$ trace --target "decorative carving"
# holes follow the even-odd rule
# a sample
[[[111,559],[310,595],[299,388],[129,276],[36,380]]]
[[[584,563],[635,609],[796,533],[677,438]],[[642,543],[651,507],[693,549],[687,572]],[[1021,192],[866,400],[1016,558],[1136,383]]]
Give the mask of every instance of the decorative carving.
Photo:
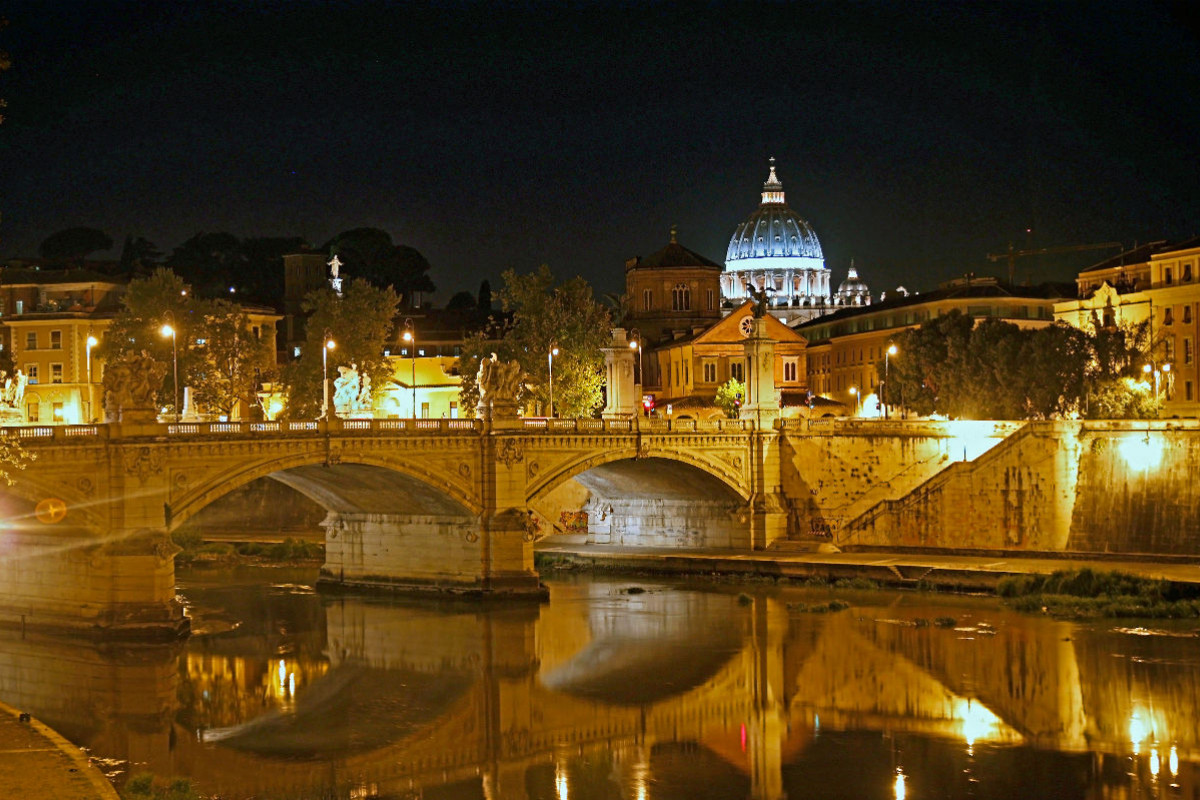
[[[649,457],[650,453],[650,445],[648,441],[644,440],[638,442],[638,447],[636,457],[640,459]]]
[[[179,471],[174,473],[172,480],[175,487],[180,490],[185,489],[188,483],[188,475],[181,471]]]
[[[138,355],[128,353],[112,362],[105,368],[102,381],[106,421],[136,421],[127,418],[128,412],[141,412],[152,419],[156,392],[161,385],[167,370],[167,365],[159,362],[144,350]]]
[[[507,468],[511,468],[514,464],[522,461],[524,456],[522,450],[514,439],[509,438],[503,440],[498,453],[499,459],[504,463]]]
[[[739,455],[734,455],[731,462],[734,469],[740,471],[743,467],[743,458]]]
[[[465,478],[470,476],[471,472],[471,468],[469,464],[465,462],[459,463],[458,470],[459,474]]]
[[[517,396],[522,377],[520,364],[516,361],[500,362],[496,354],[492,353],[489,357],[481,359],[476,378],[479,394],[479,400],[477,406],[477,417],[489,420],[492,416],[515,417],[517,413]]]
[[[126,450],[122,453],[125,464],[125,471],[129,474],[136,475],[140,483],[144,484],[151,476],[161,473],[163,466],[163,455],[160,449],[147,446],[142,446],[132,450]]]
[[[350,417],[369,413],[372,405],[371,381],[369,375],[359,373],[356,362],[352,362],[350,366],[338,366],[339,375],[334,381],[334,393],[332,399],[335,413],[342,417]]]
[[[479,534],[472,530],[468,530],[464,535],[464,540],[471,544],[478,542],[479,538]]]
[[[79,491],[85,495],[90,496],[95,488],[91,478],[84,476],[79,478],[76,484]]]
[[[528,475],[531,479],[536,476],[540,470],[540,466],[537,461],[532,461],[532,460],[528,463],[527,468]]]

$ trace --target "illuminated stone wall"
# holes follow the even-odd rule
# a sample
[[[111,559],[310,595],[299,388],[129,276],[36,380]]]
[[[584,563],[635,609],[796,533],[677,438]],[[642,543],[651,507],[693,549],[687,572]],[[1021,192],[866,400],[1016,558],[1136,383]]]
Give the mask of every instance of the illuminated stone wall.
[[[832,539],[839,544],[1006,550],[1195,554],[1200,543],[1200,489],[1193,479],[1200,464],[1200,423],[1193,421],[1134,421],[1126,422],[1034,422],[978,458],[952,463],[898,498],[884,498],[835,529]],[[852,476],[870,483],[869,473]]]

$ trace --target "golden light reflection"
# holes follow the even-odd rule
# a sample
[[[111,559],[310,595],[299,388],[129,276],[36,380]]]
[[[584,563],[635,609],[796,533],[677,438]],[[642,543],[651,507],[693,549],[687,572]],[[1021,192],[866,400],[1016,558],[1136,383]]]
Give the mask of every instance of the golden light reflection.
[[[1168,762],[1168,767],[1173,778],[1178,777],[1179,765],[1179,759],[1176,747],[1173,745],[1170,750]]]
[[[292,710],[298,692],[328,671],[328,664],[323,661],[304,661],[290,658],[269,660],[218,655],[189,653],[187,657],[186,674],[192,690],[199,699],[196,724],[206,728],[217,728],[239,724],[271,709]]]
[[[1129,724],[1129,736],[1133,749],[1134,754],[1138,754],[1140,744],[1146,740],[1150,734],[1150,730],[1140,710],[1135,710],[1131,716]]]
[[[894,796],[895,800],[905,800],[907,792],[906,787],[906,777],[900,769],[897,769],[897,771],[894,782]]]
[[[1157,750],[1151,750],[1149,763],[1151,774],[1157,776],[1160,770],[1161,762]]]
[[[1000,729],[1003,724],[1000,718],[980,703],[969,699],[960,699],[955,701],[954,716],[960,721],[962,734],[968,746],[973,746],[976,741],[1001,738]]]
[[[556,796],[557,800],[569,800],[569,794],[566,769],[564,764],[557,762],[555,770],[555,780]]]
[[[1117,451],[1131,470],[1146,471],[1157,466],[1161,463],[1163,454],[1163,442],[1161,437],[1152,437],[1147,433],[1130,433],[1120,438],[1117,443]]]

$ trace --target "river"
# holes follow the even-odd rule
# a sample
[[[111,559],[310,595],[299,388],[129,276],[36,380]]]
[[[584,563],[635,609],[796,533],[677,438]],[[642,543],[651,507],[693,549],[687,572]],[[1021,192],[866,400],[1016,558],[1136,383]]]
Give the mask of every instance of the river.
[[[495,800],[773,798],[1135,798],[1200,796],[1200,642],[1193,624],[1075,623],[1015,614],[991,599],[917,593],[696,583],[569,575],[547,579],[549,603],[512,606],[321,595],[312,589],[315,570],[245,568],[178,572],[195,634],[173,646],[95,646],[14,632],[0,633],[0,699],[31,712],[88,750],[119,787],[133,773],[185,776],[202,795],[231,800],[275,798],[491,798]],[[850,604],[845,610],[813,612],[833,598]]]

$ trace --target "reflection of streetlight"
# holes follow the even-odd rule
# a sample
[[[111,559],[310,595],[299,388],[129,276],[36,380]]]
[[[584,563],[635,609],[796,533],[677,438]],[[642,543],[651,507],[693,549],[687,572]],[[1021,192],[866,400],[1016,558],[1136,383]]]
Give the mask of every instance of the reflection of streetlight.
[[[890,418],[889,411],[890,392],[889,373],[889,360],[891,355],[894,355],[899,351],[895,344],[889,344],[885,352],[885,373],[883,397],[884,397],[884,404],[885,420]]]
[[[173,364],[174,402],[175,420],[177,424],[180,420],[178,374],[177,343],[176,331],[173,325],[174,319],[172,311],[168,310],[165,315],[166,321],[162,326],[160,330],[161,335],[165,337],[169,336],[172,340]]]
[[[854,416],[858,416],[859,408],[858,404],[859,402],[859,392],[858,388],[853,386],[849,388],[849,392],[855,399],[855,405]]]
[[[327,371],[327,356],[329,351],[335,349],[336,343],[333,339],[330,331],[326,329],[323,336],[322,352],[323,390],[323,394],[321,414],[321,419],[328,420],[328,415],[329,395]]]
[[[553,358],[559,354],[559,349],[552,345],[548,354],[549,382],[549,403],[548,416],[553,418],[554,414],[553,378]]]
[[[417,416],[415,374],[415,360],[416,356],[415,333],[415,329],[411,318],[405,319],[405,329],[402,335],[402,339],[409,344],[411,360],[411,382],[412,404],[412,415],[415,420]]]
[[[1156,367],[1153,362],[1143,365],[1143,372],[1148,375],[1152,374],[1154,383],[1154,396],[1156,416],[1161,415],[1161,404],[1159,396],[1160,390],[1160,373],[1164,375],[1169,375],[1171,368],[1171,363],[1163,363],[1160,367]]]

